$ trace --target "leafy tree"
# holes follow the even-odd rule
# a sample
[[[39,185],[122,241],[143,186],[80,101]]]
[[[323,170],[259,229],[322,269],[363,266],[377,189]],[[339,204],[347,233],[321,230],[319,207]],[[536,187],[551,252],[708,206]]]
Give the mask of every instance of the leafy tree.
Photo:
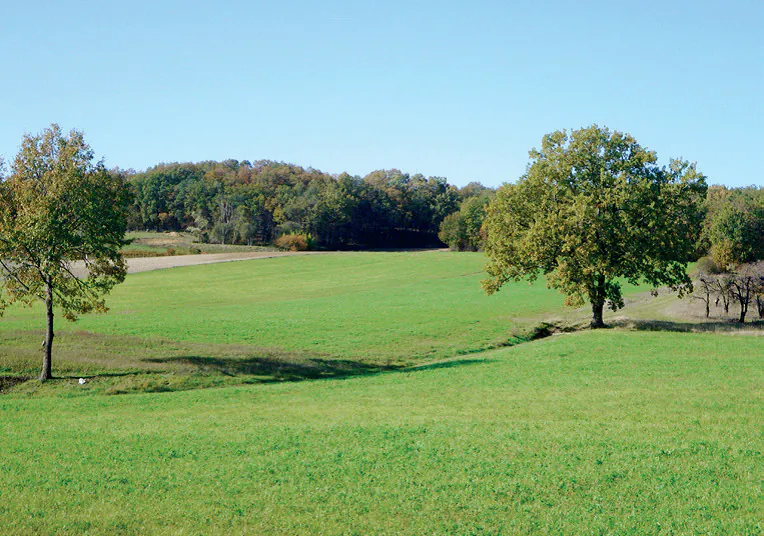
[[[75,320],[78,314],[106,311],[103,296],[124,279],[127,268],[119,250],[126,243],[124,239],[129,193],[121,176],[108,172],[101,161],[93,163],[93,152],[85,142],[82,133],[74,130],[65,136],[56,124],[37,135],[25,135],[20,149],[12,165],[10,176],[0,182],[0,314],[7,305],[16,301],[29,304],[39,299],[45,304],[47,323],[41,381],[51,378],[51,358],[53,338],[54,306],[60,307],[66,320]]]
[[[457,211],[447,216],[441,223],[438,235],[439,239],[449,247],[452,251],[464,251],[467,247],[467,243],[465,223],[461,213]]]
[[[475,197],[482,197],[487,195],[490,196],[494,191],[494,189],[485,186],[478,182],[473,181],[458,190],[459,195],[464,201],[468,198]]]
[[[237,207],[234,217],[235,227],[235,234],[239,241],[248,245],[251,245],[257,234],[258,229],[250,209],[245,205],[241,205]]]
[[[450,249],[457,251],[477,251],[482,249],[483,239],[481,231],[482,225],[486,215],[485,208],[489,201],[488,195],[467,198],[463,201],[460,210],[449,215],[441,223],[439,235],[440,240],[447,244]]]
[[[469,249],[475,252],[483,248],[483,239],[482,228],[486,215],[486,208],[491,198],[487,195],[481,195],[483,196],[470,198],[464,201],[460,210],[465,223],[465,230]]]
[[[667,285],[682,295],[693,288],[686,270],[687,263],[694,251],[702,216],[701,205],[707,189],[704,176],[696,171],[695,164],[673,160],[668,168],[658,166],[656,154],[643,148],[629,135],[593,125],[573,132],[558,131],[544,136],[541,149],[530,151],[531,164],[517,183],[504,185],[488,206],[484,229],[487,234],[485,250],[490,260],[486,268],[489,278],[482,283],[487,293],[495,292],[508,280],[535,279],[542,273],[546,275],[548,285],[566,294],[566,305],[581,306],[587,299],[592,305],[592,327],[603,327],[603,309],[606,303],[614,311],[624,306],[619,279],[623,278],[636,285],[641,279],[655,287]]]
[[[726,197],[709,213],[705,234],[710,244],[710,252],[714,260],[720,267],[727,269],[742,263],[753,262],[764,257],[764,190],[750,188],[743,190],[732,190],[728,192]]]

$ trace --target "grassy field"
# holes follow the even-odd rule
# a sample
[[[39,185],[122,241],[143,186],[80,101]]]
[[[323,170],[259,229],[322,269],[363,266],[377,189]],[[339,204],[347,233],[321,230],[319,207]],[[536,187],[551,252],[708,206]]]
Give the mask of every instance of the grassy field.
[[[616,329],[561,334],[526,343],[542,321],[569,327],[589,320],[587,311],[563,311],[561,295],[538,284],[517,283],[488,298],[480,289],[482,255],[439,252],[351,253],[265,259],[131,274],[110,298],[111,313],[84,317],[76,324],[58,323],[52,383],[29,381],[12,387],[12,379],[39,373],[42,308],[8,310],[0,327],[0,534],[528,534],[761,534],[762,509],[762,360],[764,345],[760,326],[744,331],[719,319],[707,323],[679,310],[671,297],[648,298],[639,288],[627,287],[628,317],[609,315]]]
[[[543,282],[510,284],[497,295],[487,297],[481,289],[483,255],[440,252],[406,253],[349,253],[258,260],[171,269],[132,275],[109,296],[109,314],[83,316],[75,325],[58,318],[53,375],[66,376],[96,375],[92,387],[120,393],[137,381],[140,389],[164,390],[191,387],[208,382],[214,385],[285,378],[314,377],[368,372],[370,367],[391,368],[467,354],[520,341],[541,321],[562,314],[560,293],[546,289]],[[0,373],[33,376],[39,367],[44,315],[40,307],[8,310],[0,323]],[[148,372],[150,377],[127,375]]]
[[[356,378],[111,397],[0,397],[0,516],[3,534],[424,534],[757,534],[761,533],[761,337],[606,330],[563,335],[406,372],[392,372]]]

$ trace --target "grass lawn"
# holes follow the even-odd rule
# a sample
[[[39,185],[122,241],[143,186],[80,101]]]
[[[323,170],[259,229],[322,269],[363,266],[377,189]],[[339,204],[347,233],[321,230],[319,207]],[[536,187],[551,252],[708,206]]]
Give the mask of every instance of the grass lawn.
[[[418,369],[344,379],[123,396],[39,397],[0,395],[0,516],[3,534],[394,534],[506,534],[535,532],[557,534],[757,534],[761,533],[762,337],[712,334],[657,333],[605,330],[557,336]],[[145,284],[150,278],[135,277],[130,284]]]

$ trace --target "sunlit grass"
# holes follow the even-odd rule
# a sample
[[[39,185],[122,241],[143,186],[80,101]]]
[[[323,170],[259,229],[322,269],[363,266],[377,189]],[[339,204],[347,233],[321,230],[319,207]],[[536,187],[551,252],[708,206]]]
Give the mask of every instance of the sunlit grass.
[[[406,373],[397,372],[347,379],[112,397],[0,397],[0,513],[4,534],[180,534],[381,534],[503,534],[535,532],[561,534],[756,534],[760,532],[762,338],[756,336],[607,331],[558,336]]]
[[[188,343],[248,345],[271,350],[389,365],[447,357],[502,345],[519,332],[535,325],[544,316],[561,312],[563,297],[540,282],[511,284],[495,296],[486,296],[480,288],[484,258],[478,254],[458,254],[442,252],[413,253],[346,253],[304,257],[279,258],[180,268],[130,275],[108,298],[109,314],[84,316],[75,324],[66,323],[59,317],[56,328],[60,332],[89,332],[101,335]],[[43,328],[44,315],[38,307],[29,310],[11,309],[0,322],[0,338]],[[32,341],[36,352],[40,341]]]

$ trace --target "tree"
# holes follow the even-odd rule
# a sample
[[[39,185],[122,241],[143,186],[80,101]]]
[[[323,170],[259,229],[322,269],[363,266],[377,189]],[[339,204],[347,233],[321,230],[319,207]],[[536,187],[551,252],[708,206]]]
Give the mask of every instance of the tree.
[[[715,262],[724,270],[739,264],[753,262],[764,257],[764,192],[755,187],[743,189],[724,191],[727,195],[718,200],[707,218],[705,235],[710,246],[710,253]]]
[[[764,261],[761,262],[745,264],[737,266],[735,271],[731,274],[729,290],[730,295],[734,301],[739,302],[740,310],[738,321],[743,324],[750,304],[754,302],[764,290]],[[757,306],[757,311],[761,312]]]
[[[465,222],[460,210],[447,216],[441,223],[438,235],[439,239],[449,247],[453,251],[465,251],[468,245]]]
[[[25,135],[8,177],[0,182],[0,314],[9,303],[17,301],[28,304],[40,299],[45,304],[47,323],[41,381],[52,378],[51,361],[53,337],[54,307],[59,307],[67,320],[74,321],[78,314],[106,311],[103,296],[124,279],[127,268],[119,250],[126,243],[124,239],[129,193],[121,176],[107,172],[102,161],[93,163],[93,152],[84,140],[82,133],[74,130],[65,136],[57,124],[36,135]]]
[[[698,293],[692,297],[703,302],[705,307],[705,317],[709,319],[710,313],[710,307],[711,299],[715,289],[715,281],[714,277],[708,274],[700,274],[698,280],[700,288]]]
[[[485,208],[489,201],[489,195],[482,195],[477,197],[466,198],[462,203],[460,210],[449,215],[442,221],[440,226],[439,239],[455,251],[477,251],[481,249],[483,240],[481,230],[485,215]]]
[[[655,287],[667,285],[681,295],[693,289],[685,268],[694,251],[702,218],[701,206],[706,190],[705,177],[697,171],[694,164],[673,159],[668,167],[658,167],[656,154],[643,148],[629,135],[593,125],[573,132],[558,131],[545,136],[540,150],[532,149],[528,169],[517,183],[503,185],[487,208],[485,250],[489,258],[486,269],[489,277],[482,283],[487,293],[495,292],[508,280],[535,279],[543,272],[549,286],[566,294],[566,305],[581,306],[587,299],[592,305],[592,327],[603,327],[603,309],[606,302],[613,311],[624,306],[619,279],[636,284],[642,279]]]

